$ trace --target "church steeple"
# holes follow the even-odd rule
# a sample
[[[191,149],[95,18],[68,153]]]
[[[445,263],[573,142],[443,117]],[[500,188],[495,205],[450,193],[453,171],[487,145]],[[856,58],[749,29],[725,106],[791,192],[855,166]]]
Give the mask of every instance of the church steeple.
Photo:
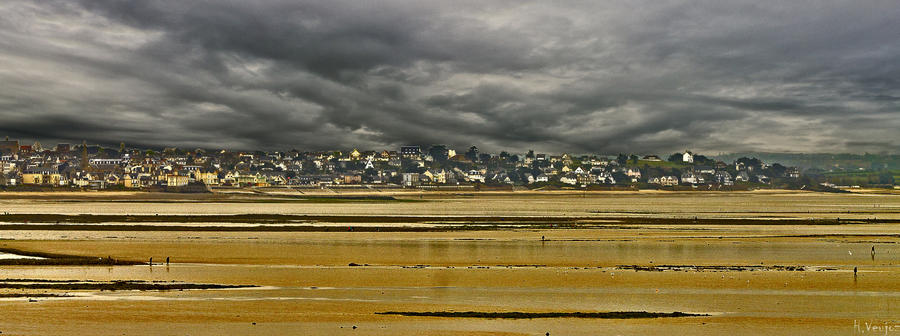
[[[88,166],[88,158],[87,145],[85,140],[83,140],[82,147],[81,162],[81,166],[82,170],[87,170]]]

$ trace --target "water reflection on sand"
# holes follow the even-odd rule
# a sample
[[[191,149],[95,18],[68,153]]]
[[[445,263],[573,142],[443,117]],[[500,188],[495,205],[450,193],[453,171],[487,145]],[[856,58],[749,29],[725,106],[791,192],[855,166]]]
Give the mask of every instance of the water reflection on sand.
[[[252,284],[264,287],[229,290],[141,291],[98,292],[72,291],[72,297],[27,299],[19,298],[0,299],[0,330],[5,334],[137,334],[180,334],[203,335],[238,334],[370,335],[425,334],[439,335],[498,334],[555,335],[638,334],[756,335],[765,333],[810,335],[851,333],[854,321],[895,321],[900,313],[900,248],[895,224],[856,225],[640,225],[579,230],[516,230],[461,232],[194,232],[0,231],[0,247],[145,261],[153,256],[156,266],[0,266],[0,278],[16,279],[181,281],[193,283]],[[227,213],[486,214],[589,215],[599,210],[641,215],[651,210],[658,215],[687,215],[691,210],[722,216],[761,216],[766,208],[779,216],[834,216],[834,212],[859,210],[874,200],[851,196],[764,196],[729,195],[706,198],[690,195],[679,198],[674,196],[577,198],[531,198],[451,199],[434,203],[348,204],[147,204],[23,202],[8,204],[13,212],[85,213]],[[698,312],[713,316],[635,320],[548,319],[516,320],[460,319],[374,315],[384,311],[512,311],[542,312],[615,311]],[[620,269],[618,265],[805,266],[801,272],[755,268],[751,271],[693,271],[688,268],[660,272]],[[898,198],[879,196],[881,216],[890,217]],[[846,216],[867,216],[858,211]],[[159,264],[168,257],[171,265]]]
[[[4,260],[4,259],[8,260],[19,259],[45,259],[41,257],[31,256],[27,256],[0,252],[0,260]]]

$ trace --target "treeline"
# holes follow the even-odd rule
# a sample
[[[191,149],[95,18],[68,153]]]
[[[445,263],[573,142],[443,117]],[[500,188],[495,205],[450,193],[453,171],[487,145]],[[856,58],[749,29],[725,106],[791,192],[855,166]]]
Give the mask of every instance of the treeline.
[[[795,166],[804,169],[814,169],[831,170],[835,169],[852,170],[861,168],[868,170],[889,170],[900,169],[900,155],[894,154],[873,154],[869,153],[859,154],[837,154],[829,153],[819,154],[797,153],[778,153],[759,152],[755,153],[740,153],[722,154],[712,157],[715,159],[727,162],[731,162],[742,157],[754,157],[766,162],[778,162],[786,166]]]

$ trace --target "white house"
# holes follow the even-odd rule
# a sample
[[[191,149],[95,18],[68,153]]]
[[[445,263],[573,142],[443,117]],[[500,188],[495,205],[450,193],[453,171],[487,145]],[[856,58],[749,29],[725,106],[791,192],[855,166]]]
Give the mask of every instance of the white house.
[[[659,179],[660,184],[664,186],[673,186],[678,185],[679,181],[677,177],[673,176],[664,176]]]
[[[625,175],[634,178],[639,178],[641,177],[641,173],[639,169],[637,168],[628,168],[625,173]]]
[[[615,184],[616,182],[613,176],[608,172],[604,172],[597,176],[597,182],[603,184]]]
[[[473,170],[475,169],[468,171],[467,178],[471,181],[477,181],[483,183],[485,182],[485,176],[478,170]]]
[[[577,184],[578,181],[577,180],[574,176],[564,176],[560,178],[560,182],[563,183],[573,185]]]
[[[682,155],[682,160],[683,162],[692,163],[694,162],[694,158],[693,154],[689,151],[685,151]]]
[[[404,187],[411,187],[418,186],[420,183],[420,177],[418,173],[403,173],[402,178],[402,182]]]
[[[725,185],[733,185],[732,177],[731,176],[728,172],[724,171],[719,171],[715,173],[715,179],[717,183]]]
[[[120,159],[90,159],[89,162],[92,165],[116,165],[120,164],[124,160]]]
[[[17,175],[14,173],[0,173],[0,186],[13,186],[17,185]]]
[[[682,174],[681,178],[681,182],[684,184],[695,184],[700,183],[697,176],[694,173],[690,172],[686,172]]]

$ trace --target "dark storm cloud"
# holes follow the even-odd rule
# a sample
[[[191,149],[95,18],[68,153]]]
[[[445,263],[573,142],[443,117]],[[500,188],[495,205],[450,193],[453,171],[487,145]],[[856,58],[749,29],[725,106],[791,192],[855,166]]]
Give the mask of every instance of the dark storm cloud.
[[[900,145],[900,43],[895,42],[900,33],[900,5],[889,1],[854,2],[658,1],[551,2],[485,1],[424,2],[420,1],[120,1],[116,0],[42,1],[7,0],[0,7],[0,132],[25,139],[119,143],[166,146],[284,149],[384,148],[407,143],[444,143],[461,149],[473,144],[488,149],[594,152],[745,151],[896,151]]]

